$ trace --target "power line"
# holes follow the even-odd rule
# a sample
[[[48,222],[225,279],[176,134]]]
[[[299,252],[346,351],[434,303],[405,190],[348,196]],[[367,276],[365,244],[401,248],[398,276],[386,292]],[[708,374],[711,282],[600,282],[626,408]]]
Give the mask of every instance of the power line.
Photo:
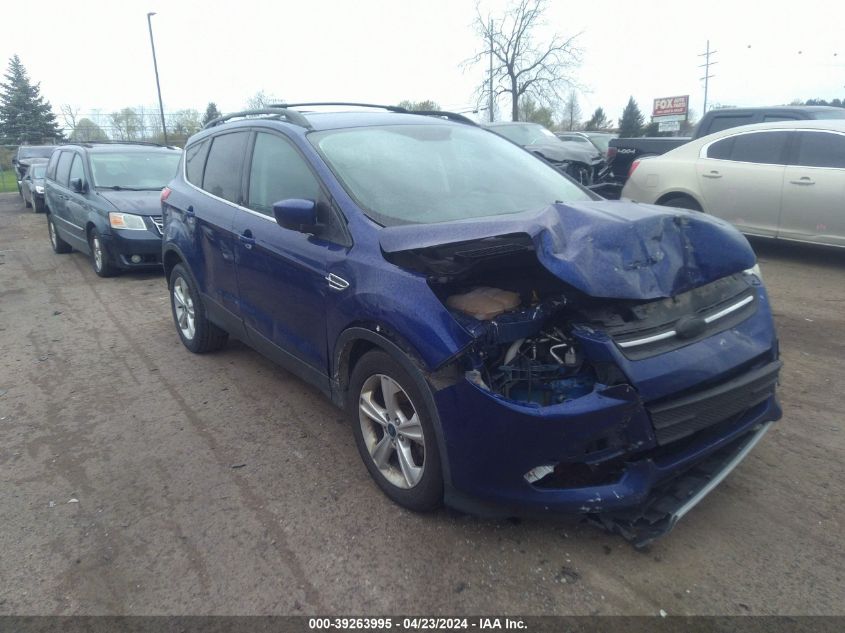
[[[715,55],[718,51],[710,51],[710,42],[708,38],[706,45],[706,50],[704,53],[697,55],[700,57],[705,57],[705,64],[700,65],[699,67],[705,68],[705,76],[701,78],[705,82],[704,89],[704,97],[703,114],[706,114],[707,110],[709,79],[715,77],[715,75],[710,74],[710,66],[711,66],[719,62],[711,61],[711,56]]]

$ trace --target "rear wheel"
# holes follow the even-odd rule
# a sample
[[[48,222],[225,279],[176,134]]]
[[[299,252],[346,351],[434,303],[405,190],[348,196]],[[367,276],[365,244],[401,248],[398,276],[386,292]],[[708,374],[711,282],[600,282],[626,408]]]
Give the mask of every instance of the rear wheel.
[[[702,210],[701,206],[693,199],[687,196],[673,196],[657,203],[662,206],[666,206],[690,210],[701,212]]]
[[[48,214],[47,219],[48,230],[52,248],[55,253],[62,254],[70,253],[72,249],[71,246],[60,237],[56,229],[52,216]]]
[[[32,208],[32,204],[31,199],[29,199],[22,189],[21,194],[23,198],[25,205],[26,208]]]
[[[220,349],[226,342],[228,338],[228,333],[207,319],[204,305],[192,277],[183,264],[177,264],[170,273],[169,284],[172,312],[175,325],[180,338],[185,346],[194,353],[204,353]]]
[[[443,485],[440,454],[432,420],[433,416],[416,380],[395,360],[384,351],[371,351],[362,357],[352,372],[347,408],[358,450],[370,474],[385,494],[397,504],[415,511],[428,511],[436,508],[442,503]]]

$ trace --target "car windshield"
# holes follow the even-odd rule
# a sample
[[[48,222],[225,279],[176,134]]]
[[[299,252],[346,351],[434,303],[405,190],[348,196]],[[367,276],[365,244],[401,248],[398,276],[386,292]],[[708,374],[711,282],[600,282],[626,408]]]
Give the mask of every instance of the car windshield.
[[[607,152],[609,145],[609,141],[614,137],[610,135],[602,134],[595,135],[588,135],[593,144],[603,152]]]
[[[29,171],[31,178],[36,179],[43,179],[45,175],[46,168],[46,164],[39,164],[31,167]]]
[[[553,132],[538,124],[529,124],[512,125],[490,126],[490,129],[496,133],[520,145],[529,145],[552,141],[553,142],[561,142]]]
[[[140,190],[161,190],[175,176],[181,153],[174,151],[134,151],[125,153],[113,152],[97,152],[90,155],[94,186],[101,188]]]
[[[442,124],[419,124],[332,130],[310,133],[309,138],[347,190],[370,218],[383,225],[424,224],[510,214],[547,206],[552,203],[591,200],[591,195],[540,159],[484,129],[469,126]]]
[[[19,159],[40,158],[49,158],[55,148],[52,146],[34,146],[32,147],[22,146],[19,148],[18,157]]]

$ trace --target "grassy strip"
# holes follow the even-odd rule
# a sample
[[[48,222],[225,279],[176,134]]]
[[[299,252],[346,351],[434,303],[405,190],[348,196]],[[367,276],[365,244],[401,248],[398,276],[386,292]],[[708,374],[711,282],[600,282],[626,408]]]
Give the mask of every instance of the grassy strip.
[[[17,192],[17,181],[14,172],[8,170],[0,171],[0,193],[11,192]]]

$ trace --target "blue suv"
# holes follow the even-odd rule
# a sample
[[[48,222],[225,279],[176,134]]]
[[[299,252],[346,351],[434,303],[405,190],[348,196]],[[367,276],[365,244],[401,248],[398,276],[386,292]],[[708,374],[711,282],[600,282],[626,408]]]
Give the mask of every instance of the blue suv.
[[[746,238],[726,223],[701,213],[601,199],[522,148],[450,112],[408,113],[397,107],[341,112],[312,111],[320,104],[295,104],[222,116],[188,141],[177,176],[161,194],[164,223],[163,259],[178,336],[196,354],[215,350],[233,335],[315,385],[348,413],[359,452],[375,482],[393,501],[419,512],[445,504],[475,513],[500,515],[578,513],[641,544],[664,533],[734,468],[781,414],[775,391],[780,364],[769,302]]]

